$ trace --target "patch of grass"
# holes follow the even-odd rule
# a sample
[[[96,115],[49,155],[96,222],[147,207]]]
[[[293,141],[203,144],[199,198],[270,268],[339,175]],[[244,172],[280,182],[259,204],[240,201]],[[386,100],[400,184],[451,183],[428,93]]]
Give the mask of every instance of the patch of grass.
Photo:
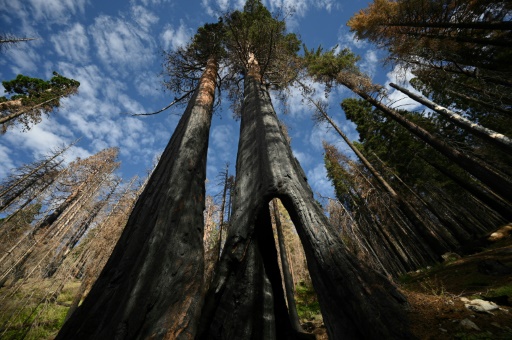
[[[56,285],[51,285],[56,281],[48,280],[34,280],[24,284],[18,292],[19,298],[10,299],[3,308],[4,312],[0,314],[0,325],[4,325],[5,330],[0,331],[0,339],[31,339],[35,340],[48,339],[53,339],[63,324],[69,308],[74,297],[80,286],[80,281],[72,281],[66,284],[62,291],[56,299],[47,294],[54,290]]]
[[[438,277],[434,275],[433,277],[426,277],[420,284],[423,290],[424,289],[426,293],[436,296],[444,296],[446,292],[446,291],[445,287],[443,283]]]
[[[509,297],[512,297],[512,284],[508,284],[500,287],[495,288],[489,291],[490,292],[485,295],[493,297],[496,296],[501,296],[505,295]]]
[[[307,284],[301,281],[296,287],[296,302],[298,315],[301,320],[305,320],[322,319],[321,315],[320,306],[315,292],[311,284]]]

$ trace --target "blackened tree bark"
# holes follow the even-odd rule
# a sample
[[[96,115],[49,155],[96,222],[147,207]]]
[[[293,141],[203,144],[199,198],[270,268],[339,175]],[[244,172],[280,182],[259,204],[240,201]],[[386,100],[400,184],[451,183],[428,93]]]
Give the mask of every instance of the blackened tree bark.
[[[253,262],[250,255],[259,231],[258,219],[268,210],[268,202],[276,196],[280,199],[291,216],[305,250],[308,265],[330,339],[351,338],[410,338],[404,309],[405,299],[385,277],[367,268],[348,253],[336,231],[330,225],[320,206],[316,203],[303,171],[295,159],[282,133],[266,87],[249,73],[245,79],[240,138],[237,159],[237,179],[231,225],[224,251],[206,300],[201,319],[201,335],[206,337],[213,328],[228,331],[229,327],[243,328],[245,323],[232,324],[233,313],[230,308],[235,305],[239,313],[252,310],[252,304],[244,298],[254,292],[252,287],[246,287],[243,294],[232,292],[239,272]],[[249,330],[245,333],[243,338],[260,338],[259,334]],[[278,323],[259,314],[259,318],[269,325]],[[224,333],[217,333],[216,338],[224,338]],[[266,339],[276,338],[269,335]]]
[[[203,213],[205,202],[206,157],[217,73],[217,66],[215,58],[210,58],[199,84],[144,191],[136,204],[123,233],[103,271],[83,303],[69,319],[58,334],[57,339],[140,339],[145,338],[160,339],[193,338],[196,330],[196,320],[202,304],[204,267],[203,248]]]

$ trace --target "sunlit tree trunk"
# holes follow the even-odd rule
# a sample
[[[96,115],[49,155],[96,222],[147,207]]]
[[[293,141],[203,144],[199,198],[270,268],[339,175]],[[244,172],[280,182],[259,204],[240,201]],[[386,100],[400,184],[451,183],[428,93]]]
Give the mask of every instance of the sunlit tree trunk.
[[[417,95],[406,89],[396,84],[390,83],[390,86],[400,91],[408,96],[412,99],[422,104],[438,113],[449,120],[451,122],[473,134],[474,134],[502,148],[507,151],[512,151],[512,139],[502,134],[489,129],[470,121],[458,114],[430,100],[419,95]]]
[[[302,331],[302,329],[296,307],[294,295],[294,285],[292,276],[288,259],[288,253],[286,249],[285,240],[278,207],[278,202],[275,198],[272,202],[273,215],[275,220],[275,224],[277,232],[277,236],[279,247],[279,252],[284,283],[289,315],[292,325],[296,331]]]
[[[500,174],[491,169],[482,162],[467,155],[457,150],[419,126],[410,121],[401,115],[395,110],[390,108],[368,94],[364,91],[359,89],[349,82],[339,81],[350,89],[355,93],[404,127],[413,134],[419,138],[465,170],[490,188],[495,192],[504,198],[511,197],[512,191],[512,183],[505,178]]]
[[[204,266],[203,233],[203,213],[205,202],[206,157],[217,73],[216,59],[210,58],[199,84],[145,189],[134,208],[121,237],[104,269],[85,300],[65,324],[56,339],[159,339],[194,338],[196,331],[196,321],[202,305]]]

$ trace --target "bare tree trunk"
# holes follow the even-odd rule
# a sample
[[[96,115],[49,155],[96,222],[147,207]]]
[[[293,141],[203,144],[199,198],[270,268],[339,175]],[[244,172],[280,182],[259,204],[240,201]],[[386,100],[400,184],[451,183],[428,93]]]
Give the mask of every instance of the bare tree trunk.
[[[491,188],[495,192],[504,198],[512,197],[512,183],[500,174],[491,169],[482,162],[467,155],[457,150],[419,126],[406,119],[396,111],[388,107],[368,94],[364,91],[359,89],[349,82],[341,82],[346,86],[375,107],[400,124],[413,134],[432,147],[469,173]]]
[[[273,214],[275,219],[275,223],[277,232],[277,236],[279,247],[279,253],[281,261],[281,265],[283,276],[284,285],[285,287],[286,299],[288,307],[288,312],[290,316],[290,320],[294,329],[298,332],[302,332],[303,331],[301,326],[299,317],[297,311],[294,295],[294,288],[293,279],[291,274],[290,267],[288,260],[288,253],[286,249],[285,241],[283,232],[283,228],[281,224],[280,215],[277,201],[275,198],[272,202],[273,208]]]
[[[31,110],[37,109],[38,108],[48,103],[65,96],[65,94],[64,94],[57,96],[53,97],[50,99],[40,103],[32,106],[28,108],[22,109],[16,112],[11,113],[6,115],[0,116],[0,124],[4,124],[14,119]],[[11,101],[6,102],[2,103],[5,105],[16,106],[21,106],[21,100],[13,100]]]
[[[443,167],[431,160],[421,157],[421,159],[441,173],[449,178],[488,207],[500,215],[506,220],[512,221],[512,205],[491,191],[474,183],[471,183],[467,180]]]
[[[238,329],[245,327],[242,319],[235,327],[230,322],[236,313],[258,313],[243,297],[254,292],[250,286],[237,296],[233,290],[236,281],[241,269],[253,263],[249,255],[261,228],[257,221],[268,209],[268,202],[275,196],[282,201],[294,223],[304,248],[313,284],[317,294],[330,339],[349,338],[410,338],[404,307],[406,301],[388,279],[361,264],[347,251],[338,235],[339,231],[331,227],[320,206],[316,203],[303,171],[293,156],[292,152],[281,130],[265,86],[249,73],[246,77],[237,162],[237,175],[235,200],[228,239],[213,282],[206,299],[201,319],[201,335],[206,337],[213,328],[226,330],[227,324]],[[267,319],[261,313],[258,318],[280,327],[287,320]],[[262,338],[250,329],[241,338]],[[230,309],[237,300],[236,310]],[[216,339],[224,335],[217,333]]]
[[[474,123],[458,114],[423,97],[415,94],[408,90],[396,84],[390,83],[389,85],[405,94],[414,100],[422,104],[438,113],[449,120],[449,121],[471,133],[472,133],[482,138],[487,141],[492,143],[508,152],[512,151],[512,139],[511,139],[504,135],[484,127],[478,124]]]
[[[223,178],[223,189],[221,206],[220,210],[219,227],[219,233],[217,245],[215,262],[218,262],[220,255],[222,247],[223,230],[226,201],[226,197],[228,186],[228,171],[229,163],[225,165],[227,166],[223,174],[222,172]]]
[[[204,265],[203,235],[205,198],[206,158],[217,72],[216,60],[210,58],[199,84],[145,189],[136,204],[124,230],[108,262],[85,300],[65,324],[56,339],[191,339],[195,337],[198,315],[202,306]]]

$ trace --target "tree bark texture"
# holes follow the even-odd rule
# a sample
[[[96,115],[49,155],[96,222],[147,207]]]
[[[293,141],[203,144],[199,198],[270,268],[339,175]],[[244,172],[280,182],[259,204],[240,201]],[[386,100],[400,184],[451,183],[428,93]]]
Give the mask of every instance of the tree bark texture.
[[[285,321],[271,320],[261,313],[255,316],[251,302],[237,297],[233,287],[240,289],[236,281],[240,271],[254,263],[251,253],[258,239],[260,225],[256,222],[267,212],[269,200],[276,197],[280,199],[291,216],[304,248],[310,272],[330,339],[351,338],[355,339],[408,338],[409,334],[404,308],[406,301],[386,278],[361,264],[347,252],[338,234],[330,225],[320,206],[316,203],[303,171],[293,156],[291,149],[282,133],[266,87],[251,76],[246,75],[240,137],[237,159],[237,178],[231,225],[225,247],[212,284],[208,293],[201,319],[201,335],[207,338],[212,328],[226,330],[230,327],[243,328],[246,324],[242,318],[234,326],[232,320],[236,315],[230,308],[238,302],[237,311],[244,310],[268,324],[275,323],[276,327]],[[262,335],[254,330],[243,333],[243,338],[262,339]],[[252,287],[246,287],[244,294],[253,294]],[[218,333],[214,338],[227,339],[224,333]],[[264,339],[283,338],[275,335],[267,335]],[[222,310],[230,312],[221,315]],[[277,257],[271,261],[277,263]]]
[[[492,143],[508,152],[512,151],[512,140],[503,134],[499,133],[475,123],[456,113],[424,97],[417,95],[406,89],[396,84],[390,83],[389,85],[394,88],[405,94],[412,99],[422,104],[438,113],[456,125],[482,138],[487,141]]]
[[[196,322],[202,305],[204,272],[203,238],[205,198],[206,157],[216,81],[216,60],[210,59],[200,82],[146,187],[136,203],[125,228],[110,258],[86,299],[65,324],[56,339],[193,339],[196,331]]]

